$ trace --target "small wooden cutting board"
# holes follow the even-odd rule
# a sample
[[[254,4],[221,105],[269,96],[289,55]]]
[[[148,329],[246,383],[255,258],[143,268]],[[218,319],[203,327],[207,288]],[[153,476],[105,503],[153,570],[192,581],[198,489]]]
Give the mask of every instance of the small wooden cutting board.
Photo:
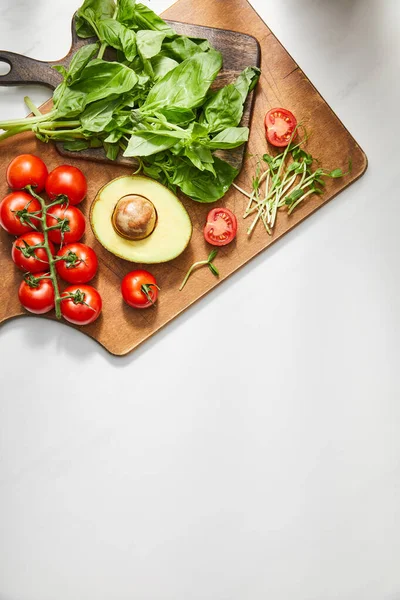
[[[162,15],[169,19],[233,30],[254,36],[260,43],[262,76],[256,92],[247,157],[237,183],[249,190],[256,163],[255,156],[260,156],[267,151],[263,123],[265,112],[276,105],[291,109],[306,126],[312,123],[312,136],[307,144],[308,151],[318,158],[326,169],[341,167],[346,171],[348,159],[352,157],[353,167],[351,174],[342,179],[328,181],[324,195],[311,197],[288,217],[286,213],[280,213],[274,233],[270,238],[260,226],[249,240],[246,233],[248,221],[241,219],[245,203],[243,196],[232,188],[218,205],[225,205],[237,214],[239,225],[237,239],[218,253],[215,263],[221,274],[218,281],[205,269],[195,272],[182,292],[177,289],[192,262],[206,258],[210,250],[203,237],[202,231],[210,205],[202,205],[187,199],[183,200],[193,222],[194,230],[190,245],[181,257],[169,263],[149,267],[159,283],[161,291],[157,307],[143,311],[136,311],[124,305],[120,293],[120,281],[125,274],[137,266],[115,257],[102,248],[94,238],[89,225],[83,241],[92,246],[98,254],[100,263],[99,274],[93,282],[103,297],[103,314],[95,323],[80,330],[94,338],[113,354],[124,355],[136,347],[243,265],[339,193],[362,175],[367,167],[366,156],[348,131],[276,38],[246,0],[203,0],[200,4],[194,0],[179,0]],[[2,265],[3,279],[0,295],[0,322],[26,313],[18,303],[17,291],[22,275],[14,266],[10,257],[12,238],[2,231],[0,235],[0,257]],[[50,170],[63,162],[54,146],[41,144],[30,134],[22,134],[16,138],[2,142],[0,146],[0,166],[4,176],[7,164],[18,154],[28,152],[41,156]],[[111,165],[79,160],[75,157],[67,160],[82,169],[88,178],[88,196],[81,207],[88,216],[90,204],[99,188],[113,178],[130,173],[131,169],[123,165]],[[0,197],[4,196],[8,191],[3,176],[0,180]]]

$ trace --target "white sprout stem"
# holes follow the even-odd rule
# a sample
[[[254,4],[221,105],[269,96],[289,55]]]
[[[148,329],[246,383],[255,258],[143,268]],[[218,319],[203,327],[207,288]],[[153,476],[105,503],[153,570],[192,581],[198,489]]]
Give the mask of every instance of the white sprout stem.
[[[248,197],[248,198],[252,198],[254,193],[253,191],[253,194],[251,194],[247,192],[236,184],[234,183],[233,182],[232,186],[244,195]]]
[[[264,180],[269,174],[269,170],[265,170],[262,174],[259,179],[258,185],[257,189],[253,189],[252,193],[250,195],[246,194],[249,198],[249,201],[244,214],[243,217],[244,219],[249,213],[249,211],[253,202],[257,202],[257,206],[259,203],[259,199],[258,190],[260,188],[261,184]]]
[[[299,204],[308,196],[314,193],[314,190],[309,190],[307,193],[302,196],[292,205],[288,211],[288,215],[290,215],[297,206]]]

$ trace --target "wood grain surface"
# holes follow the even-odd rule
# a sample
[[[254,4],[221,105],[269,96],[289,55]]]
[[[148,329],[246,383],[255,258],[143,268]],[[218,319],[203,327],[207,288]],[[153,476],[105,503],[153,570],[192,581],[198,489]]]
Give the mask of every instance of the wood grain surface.
[[[179,19],[201,25],[236,30],[255,36],[260,43],[262,56],[262,76],[256,92],[249,144],[244,166],[237,183],[249,189],[256,162],[256,155],[262,155],[267,149],[264,135],[263,118],[266,110],[279,105],[289,108],[306,124],[312,125],[312,135],[306,148],[328,169],[339,167],[346,169],[349,156],[353,162],[352,174],[343,179],[328,181],[325,195],[321,197],[311,197],[288,217],[286,213],[280,213],[274,233],[270,238],[259,225],[249,240],[246,234],[248,221],[241,219],[245,204],[243,196],[232,188],[218,205],[226,205],[238,215],[239,225],[237,239],[218,253],[215,263],[222,274],[218,282],[205,268],[194,274],[182,292],[177,291],[184,275],[191,263],[206,257],[210,249],[201,234],[209,207],[183,198],[194,227],[191,243],[181,257],[169,263],[151,266],[151,270],[157,278],[161,291],[157,307],[144,311],[136,311],[124,305],[119,290],[121,278],[135,266],[108,253],[95,240],[89,226],[83,241],[93,246],[99,256],[100,264],[99,273],[93,283],[101,293],[104,302],[103,313],[96,323],[80,329],[99,342],[113,354],[120,355],[128,353],[255,256],[334,197],[363,174],[367,165],[366,156],[347,130],[297,65],[246,0],[203,0],[200,4],[194,0],[180,0],[163,15],[170,20]],[[0,254],[3,272],[2,286],[0,292],[0,322],[25,313],[18,302],[17,291],[21,276],[9,258],[12,240],[4,231],[0,233]],[[3,173],[8,162],[19,153],[30,152],[42,156],[50,170],[62,162],[54,146],[41,144],[29,134],[22,134],[17,138],[0,143],[0,165]],[[75,158],[68,161],[82,169],[88,178],[89,185],[88,196],[81,207],[88,214],[91,202],[100,187],[115,177],[130,173],[129,167],[83,161]],[[0,177],[0,197],[8,192],[4,179]]]

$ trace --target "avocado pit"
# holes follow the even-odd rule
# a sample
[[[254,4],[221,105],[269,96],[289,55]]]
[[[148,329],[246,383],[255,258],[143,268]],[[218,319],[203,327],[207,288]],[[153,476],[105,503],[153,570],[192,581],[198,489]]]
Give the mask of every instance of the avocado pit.
[[[129,194],[120,198],[115,206],[111,219],[113,227],[117,234],[129,240],[140,240],[146,238],[154,231],[157,220],[157,212],[152,202],[146,197],[136,194]]]

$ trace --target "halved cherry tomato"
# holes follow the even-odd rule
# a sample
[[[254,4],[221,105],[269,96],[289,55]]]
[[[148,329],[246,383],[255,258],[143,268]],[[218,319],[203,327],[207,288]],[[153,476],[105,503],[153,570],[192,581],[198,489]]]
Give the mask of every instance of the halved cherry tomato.
[[[15,190],[21,190],[30,184],[38,194],[44,189],[46,180],[48,175],[48,171],[46,165],[39,157],[29,154],[22,154],[12,160],[7,169],[6,177],[9,187]]]
[[[267,112],[265,119],[266,138],[273,145],[279,147],[284,147],[288,145],[292,135],[297,125],[296,117],[289,110],[282,108],[274,108]]]
[[[235,215],[227,208],[214,208],[208,213],[207,220],[204,230],[204,236],[206,241],[211,244],[217,246],[223,246],[228,244],[235,238],[237,231],[237,220]]]
[[[55,302],[54,290],[52,282],[48,277],[42,279],[38,279],[47,274],[43,272],[35,275],[27,275],[19,288],[18,294],[20,302],[25,309],[35,314],[44,314],[54,308]]]
[[[84,244],[78,242],[69,244],[59,250],[57,254],[57,258],[61,257],[65,260],[58,260],[56,263],[57,273],[66,281],[72,283],[85,283],[91,280],[97,272],[98,262],[96,254],[92,248]]]
[[[61,196],[65,196],[68,200],[70,205],[75,205],[79,203],[85,198],[87,191],[87,182],[85,177],[81,170],[76,167],[68,165],[61,165],[50,172],[46,181],[45,190],[51,201]]]
[[[50,229],[48,232],[49,239],[55,243],[59,244],[64,243],[70,243],[79,241],[83,236],[85,229],[85,219],[83,214],[79,209],[74,206],[57,205],[47,210],[47,219],[46,217],[47,226],[50,227],[60,224],[62,228],[54,229]]]
[[[98,317],[102,308],[102,302],[101,297],[97,290],[91,286],[83,284],[84,285],[73,285],[66,288],[61,295],[61,311],[64,318],[71,323],[77,325],[86,325],[95,321]],[[66,296],[68,298],[62,298]]]
[[[36,228],[31,225],[39,226],[39,220],[31,216],[33,213],[37,213],[37,217],[41,217],[41,207],[39,202],[29,194],[23,191],[14,191],[4,197],[0,204],[0,225],[9,233],[15,235],[22,235]]]
[[[38,245],[43,245],[44,241],[44,237],[42,233],[36,232],[32,232],[23,235],[15,240],[12,247],[12,259],[17,266],[22,270],[32,273],[37,273],[45,270],[48,266],[48,257],[45,248],[34,248]],[[49,241],[49,246],[53,256],[55,251],[53,244]]]
[[[147,271],[143,270],[136,270],[128,273],[123,279],[121,283],[121,293],[126,303],[133,308],[143,309],[154,305],[158,297],[159,288],[153,275]]]

